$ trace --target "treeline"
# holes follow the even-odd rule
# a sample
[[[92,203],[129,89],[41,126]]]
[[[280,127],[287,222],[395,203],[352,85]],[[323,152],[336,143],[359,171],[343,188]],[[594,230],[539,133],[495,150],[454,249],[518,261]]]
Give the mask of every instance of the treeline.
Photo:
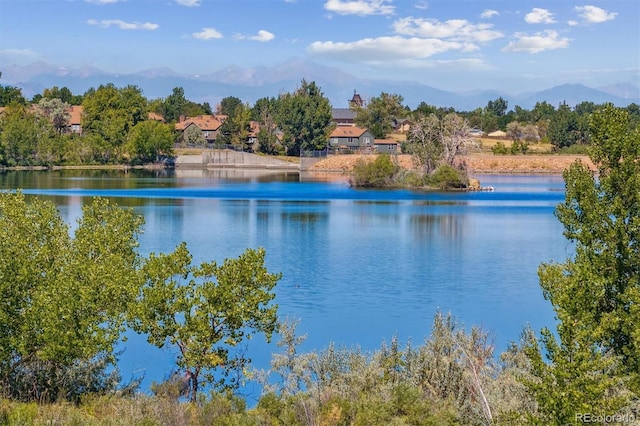
[[[215,142],[219,146],[227,146],[270,154],[299,155],[301,151],[320,150],[327,148],[328,137],[333,128],[331,105],[315,82],[304,81],[292,92],[259,99],[252,106],[233,96],[226,97],[213,109],[207,102],[200,104],[186,99],[182,88],[177,87],[165,98],[147,99],[136,85],[119,88],[109,84],[90,89],[82,95],[73,94],[68,88],[51,87],[29,100],[23,97],[19,88],[0,85],[0,107],[7,107],[0,117],[0,165],[51,165],[96,163],[100,164],[119,163],[141,164],[153,162],[172,154],[172,147],[179,142],[194,146],[207,146],[204,135],[196,129],[194,134],[183,135],[175,130],[175,124],[182,118],[214,113],[225,117]],[[507,101],[500,97],[472,111],[456,111],[452,108],[435,107],[423,101],[413,110],[403,104],[403,96],[384,92],[361,105],[351,105],[357,125],[369,129],[375,138],[385,138],[402,122],[410,123],[409,140],[416,124],[433,114],[440,119],[455,113],[467,121],[468,127],[486,134],[501,129],[526,149],[527,142],[550,142],[557,150],[579,144],[590,144],[589,116],[603,106],[586,101],[574,106],[563,103],[556,107],[546,102],[538,102],[531,111],[516,105],[510,110]],[[84,112],[81,123],[82,136],[69,129],[69,107],[81,104]],[[631,103],[626,109],[636,127],[640,121],[640,106]],[[149,113],[155,114],[154,119],[149,119]]]

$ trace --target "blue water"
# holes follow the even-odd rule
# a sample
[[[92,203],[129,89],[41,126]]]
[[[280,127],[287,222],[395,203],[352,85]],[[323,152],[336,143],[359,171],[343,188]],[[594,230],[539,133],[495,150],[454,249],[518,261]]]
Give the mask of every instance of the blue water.
[[[302,182],[295,174],[224,178],[197,171],[184,176],[179,173],[58,172],[0,175],[0,188],[24,188],[24,193],[47,197],[56,202],[66,220],[72,222],[80,215],[82,203],[92,196],[112,197],[116,202],[133,207],[145,217],[146,224],[140,239],[140,253],[168,252],[185,240],[196,262],[239,256],[247,247],[265,247],[269,271],[284,273],[276,289],[280,317],[300,319],[299,333],[308,335],[302,350],[323,349],[331,342],[373,350],[394,336],[420,344],[429,333],[433,317],[438,310],[451,313],[467,327],[477,325],[493,333],[497,353],[505,349],[509,341],[517,340],[525,324],[537,329],[554,324],[554,315],[548,302],[543,299],[536,272],[541,262],[564,261],[572,252],[553,213],[555,206],[564,199],[564,186],[560,176],[479,176],[483,186],[493,185],[495,192],[457,193],[431,193],[403,190],[361,190],[350,188],[343,179],[328,181],[307,177]],[[140,336],[129,336],[120,364],[125,378],[145,374],[145,384],[163,379],[171,368],[175,350],[151,348]],[[254,338],[248,351],[257,368],[268,368],[271,353],[278,349]]]

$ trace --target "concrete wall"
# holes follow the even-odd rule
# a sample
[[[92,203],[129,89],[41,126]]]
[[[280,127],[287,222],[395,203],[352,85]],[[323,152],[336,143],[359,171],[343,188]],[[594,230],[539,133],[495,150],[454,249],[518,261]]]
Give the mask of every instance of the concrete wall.
[[[226,150],[208,150],[199,155],[192,155],[178,156],[176,160],[176,168],[214,168],[218,167],[259,168],[298,170],[299,166],[297,162],[288,162],[269,157],[261,156],[249,153]]]

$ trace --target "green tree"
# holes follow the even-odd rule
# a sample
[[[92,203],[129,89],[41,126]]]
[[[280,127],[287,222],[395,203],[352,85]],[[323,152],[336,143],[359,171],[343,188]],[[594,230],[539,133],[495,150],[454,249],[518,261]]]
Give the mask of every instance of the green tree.
[[[402,96],[397,94],[389,94],[384,92],[378,97],[373,97],[366,107],[352,106],[356,114],[355,121],[358,126],[366,128],[377,138],[385,138],[392,130],[392,124],[394,119],[402,118],[410,113],[402,105],[403,100]]]
[[[180,116],[185,114],[187,101],[184,94],[184,89],[181,87],[175,87],[170,95],[165,99],[161,103],[158,113],[160,113],[166,121],[170,123],[177,122]]]
[[[582,162],[575,163],[564,174],[566,186],[565,202],[557,206],[556,215],[565,228],[564,235],[575,244],[575,254],[564,263],[543,264],[539,269],[540,282],[545,297],[553,306],[559,321],[557,337],[548,330],[543,330],[540,349],[534,341],[527,349],[537,378],[529,384],[543,410],[558,424],[575,421],[575,414],[582,412],[614,414],[628,397],[638,397],[640,390],[640,285],[640,178],[640,130],[631,128],[627,111],[609,105],[592,114],[590,127],[593,141],[591,159],[598,168],[597,178]],[[539,349],[545,350],[550,363],[543,362]]]
[[[144,284],[138,299],[138,306],[132,324],[136,331],[147,334],[149,342],[159,347],[171,344],[180,349],[176,363],[188,376],[190,400],[195,402],[202,383],[225,388],[238,386],[238,378],[230,373],[243,370],[250,362],[237,347],[257,332],[264,333],[268,342],[276,326],[277,305],[270,303],[275,295],[272,291],[281,275],[269,273],[264,265],[265,251],[248,249],[236,259],[226,259],[222,265],[212,262],[191,267],[191,255],[183,243],[173,253],[166,255],[151,255],[142,267]]]
[[[235,113],[238,107],[244,103],[238,98],[233,96],[229,96],[222,99],[219,106],[218,111],[219,114],[226,115],[231,118]]]
[[[82,363],[103,359],[108,366],[113,366],[115,345],[124,330],[126,315],[130,301],[134,299],[139,282],[137,271],[139,258],[135,250],[142,219],[131,211],[118,208],[104,200],[97,199],[83,207],[83,214],[72,236],[53,203],[35,198],[28,201],[22,193],[0,193],[0,229],[4,230],[0,244],[0,296],[3,302],[0,306],[0,381],[4,390],[13,397],[52,401],[67,397],[66,389],[75,383],[68,383],[66,372]],[[20,390],[28,391],[29,395],[20,395]],[[20,380],[26,376],[27,384]]]
[[[51,123],[46,119],[38,115],[33,114],[26,109],[23,105],[16,103],[12,103],[7,107],[3,116],[0,120],[0,149],[1,159],[4,164],[12,166],[19,165],[26,166],[39,164],[39,160],[37,156],[38,150],[38,145],[43,138],[49,137],[52,130]]]
[[[274,98],[261,98],[256,101],[252,110],[252,119],[258,122],[260,129],[257,136],[258,147],[258,151],[267,154],[276,154],[280,153],[282,147],[279,143],[276,132],[277,132],[276,114],[277,110],[277,100]]]
[[[58,99],[63,102],[70,105],[80,105],[82,102],[82,96],[77,96],[73,95],[70,89],[66,87],[58,88],[58,86],[54,86],[51,88],[44,89],[44,90],[40,98],[44,98],[50,100],[54,99]],[[38,99],[37,102],[40,102],[41,99]]]
[[[299,88],[293,93],[285,93],[278,98],[277,123],[283,134],[283,143],[286,148],[288,155],[299,155],[301,151],[326,149],[329,136],[333,128],[331,105],[329,101],[323,94],[320,88],[313,82],[308,83],[303,79]]]
[[[563,102],[550,120],[547,134],[556,149],[570,146],[577,143],[584,142],[584,128],[581,127],[578,114],[570,108],[567,104]]]
[[[119,90],[112,83],[105,86],[100,86],[97,90],[89,91],[85,95],[83,102],[84,111],[82,121],[82,125],[85,132],[93,135],[102,140],[103,144],[100,144],[102,161],[108,162],[118,160],[130,129],[138,123],[147,119],[147,100],[143,96],[141,90],[135,86],[128,86]]]
[[[131,161],[135,163],[148,163],[156,161],[160,155],[172,155],[173,139],[172,131],[170,126],[154,120],[149,120],[138,123],[134,126],[129,133],[126,148],[129,154]]]
[[[503,116],[507,113],[508,105],[508,101],[500,97],[494,100],[490,100],[487,104],[487,110],[495,115],[499,117]]]
[[[22,105],[26,105],[26,100],[23,96],[20,88],[12,86],[0,85],[0,107],[6,106],[12,103],[17,103]],[[0,79],[2,75],[0,71]]]

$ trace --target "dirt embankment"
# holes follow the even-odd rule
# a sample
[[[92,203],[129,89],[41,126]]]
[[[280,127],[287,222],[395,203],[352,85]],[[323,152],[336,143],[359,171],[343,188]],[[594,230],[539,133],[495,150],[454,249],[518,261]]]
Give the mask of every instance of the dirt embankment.
[[[507,173],[518,174],[539,173],[560,174],[578,159],[595,171],[595,167],[587,155],[504,155],[479,154],[463,157],[471,173]],[[314,171],[337,172],[350,172],[359,158],[375,158],[370,155],[365,156],[355,155],[336,155],[319,161],[310,169]],[[397,155],[398,161],[402,168],[411,169],[414,165],[410,155]]]

